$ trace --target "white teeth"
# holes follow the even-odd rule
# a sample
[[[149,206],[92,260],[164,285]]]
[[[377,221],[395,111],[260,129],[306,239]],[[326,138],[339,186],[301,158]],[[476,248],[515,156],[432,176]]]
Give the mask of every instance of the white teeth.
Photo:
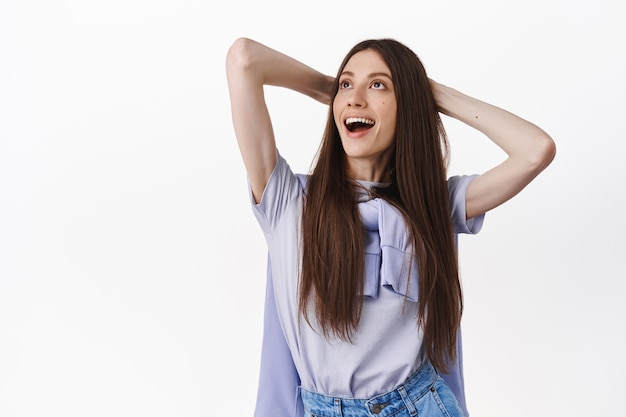
[[[345,123],[348,124],[357,123],[361,123],[366,124],[373,125],[376,123],[372,120],[364,118],[350,117],[351,118],[347,118]]]

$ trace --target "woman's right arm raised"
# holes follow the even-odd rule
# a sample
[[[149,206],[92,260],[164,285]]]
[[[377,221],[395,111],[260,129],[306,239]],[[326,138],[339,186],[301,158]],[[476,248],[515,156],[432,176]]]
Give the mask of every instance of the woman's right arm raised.
[[[329,105],[334,78],[322,74],[298,61],[255,41],[245,38],[238,38],[227,52],[226,67],[233,124],[239,147],[247,172],[254,199],[258,203],[276,163],[276,147],[272,125],[264,96],[263,85],[270,85],[289,88]]]

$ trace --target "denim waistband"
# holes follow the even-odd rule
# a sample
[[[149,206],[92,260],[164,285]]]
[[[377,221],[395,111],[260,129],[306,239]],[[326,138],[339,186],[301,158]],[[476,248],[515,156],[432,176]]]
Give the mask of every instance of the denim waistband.
[[[306,411],[312,415],[332,417],[361,417],[368,414],[374,417],[386,417],[406,408],[412,416],[416,413],[414,403],[433,388],[438,376],[436,371],[430,362],[425,362],[417,371],[402,384],[390,391],[368,399],[359,399],[335,397],[317,393],[300,388],[302,402]]]

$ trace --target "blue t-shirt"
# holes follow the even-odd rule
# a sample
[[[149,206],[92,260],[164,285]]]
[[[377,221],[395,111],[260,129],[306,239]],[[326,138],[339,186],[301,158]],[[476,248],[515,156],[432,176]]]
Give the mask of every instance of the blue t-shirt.
[[[315,313],[311,312],[312,326],[303,321],[298,313],[298,301],[300,222],[306,178],[293,173],[284,159],[278,154],[276,165],[259,204],[253,204],[255,215],[265,235],[268,246],[273,284],[271,288],[279,324],[301,385],[306,389],[328,395],[358,398],[369,398],[388,391],[405,381],[422,363],[422,332],[417,327],[418,267],[414,265],[409,276],[410,244],[401,214],[384,200],[370,198],[366,188],[377,184],[362,182],[359,206],[366,231],[366,243],[365,296],[360,323],[351,343],[334,338],[325,338],[315,326]],[[477,233],[482,225],[483,215],[466,221],[465,206],[465,190],[475,176],[454,176],[448,182],[452,220],[455,233]],[[267,387],[259,387],[261,400],[261,391],[266,391]]]

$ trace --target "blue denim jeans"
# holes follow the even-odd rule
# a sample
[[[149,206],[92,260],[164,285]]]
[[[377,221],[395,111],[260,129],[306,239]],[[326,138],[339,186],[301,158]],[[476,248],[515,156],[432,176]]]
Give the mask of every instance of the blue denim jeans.
[[[304,405],[305,417],[463,417],[463,413],[460,408],[454,395],[430,363],[426,362],[406,381],[391,391],[369,399],[353,399],[323,395],[300,388],[301,399]]]

